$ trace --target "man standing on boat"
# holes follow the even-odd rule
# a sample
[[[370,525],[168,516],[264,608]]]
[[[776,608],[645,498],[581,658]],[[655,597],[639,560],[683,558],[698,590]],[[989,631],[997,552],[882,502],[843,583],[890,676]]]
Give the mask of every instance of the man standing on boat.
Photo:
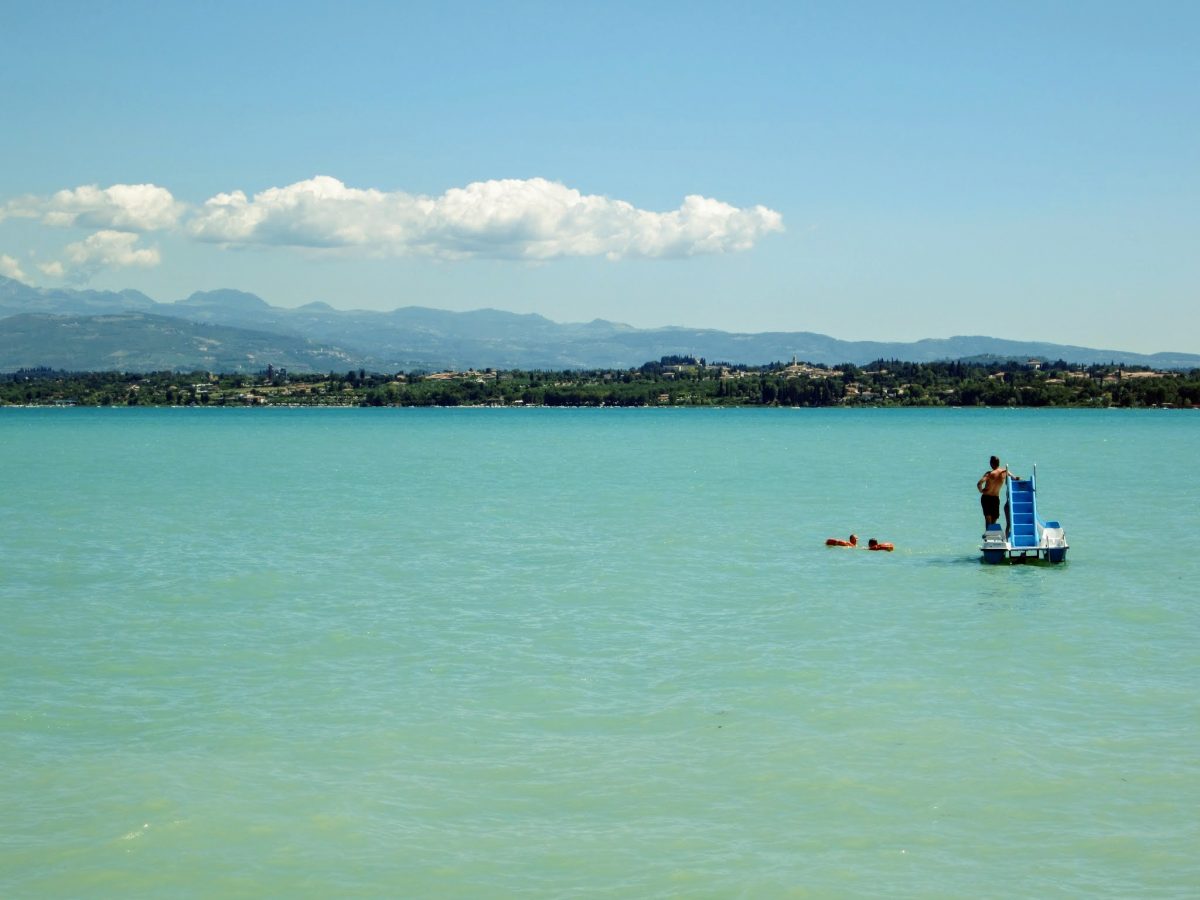
[[[977,488],[981,495],[981,504],[986,526],[997,522],[999,517],[999,504],[1000,494],[1008,479],[1021,480],[1005,467],[1001,468],[999,458],[993,455],[990,459],[990,469],[977,481]],[[1011,536],[1011,513],[1010,504],[1006,501],[1004,508],[1006,523],[1006,538]]]

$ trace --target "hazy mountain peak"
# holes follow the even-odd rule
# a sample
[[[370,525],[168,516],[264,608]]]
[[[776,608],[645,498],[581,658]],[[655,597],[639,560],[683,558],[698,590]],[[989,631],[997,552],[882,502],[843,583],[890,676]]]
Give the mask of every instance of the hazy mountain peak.
[[[28,285],[18,280],[6,276],[0,275],[0,296],[23,296],[36,293],[35,289]]]
[[[217,308],[228,310],[239,310],[244,311],[249,309],[264,310],[273,308],[266,301],[254,294],[233,289],[219,289],[210,291],[199,291],[195,292],[185,299],[176,301],[176,305],[182,305],[192,307]]]
[[[562,369],[581,368],[629,368],[673,354],[754,365],[790,359],[833,365],[891,359],[919,362],[979,357],[1025,360],[1035,358],[1081,363],[1113,361],[1164,368],[1200,368],[1200,355],[1183,353],[1144,354],[978,336],[928,338],[913,342],[845,341],[812,332],[727,333],[716,329],[675,326],[643,329],[599,319],[585,323],[561,324],[535,313],[515,313],[489,308],[460,312],[408,305],[391,311],[341,310],[319,300],[297,309],[274,307],[254,294],[231,289],[197,292],[175,303],[156,303],[140,292],[36,288],[0,275],[0,370],[43,364],[82,369],[133,366],[131,354],[142,353],[142,365],[184,369],[275,364],[293,367],[360,367],[380,371],[473,367]],[[218,356],[167,340],[162,319],[122,318],[101,321],[99,317],[136,311],[208,328],[224,326],[233,331],[204,333],[227,344]],[[35,330],[11,317],[33,312],[44,316]],[[117,357],[97,356],[97,350],[107,342]]]
[[[124,289],[119,292],[120,296],[125,298],[130,301],[139,305],[153,306],[156,302],[144,293],[135,289]]]

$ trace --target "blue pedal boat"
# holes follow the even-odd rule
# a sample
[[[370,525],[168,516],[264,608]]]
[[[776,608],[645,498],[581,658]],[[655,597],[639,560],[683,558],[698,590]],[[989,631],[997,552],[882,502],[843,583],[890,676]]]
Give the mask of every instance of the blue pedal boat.
[[[1036,465],[1033,476],[1027,479],[1006,481],[1007,504],[1010,508],[1011,533],[1007,534],[1004,528],[998,523],[989,524],[981,539],[982,561],[987,564],[1024,563],[1044,563],[1055,564],[1065,562],[1068,548],[1064,530],[1058,521],[1042,521],[1037,512]]]

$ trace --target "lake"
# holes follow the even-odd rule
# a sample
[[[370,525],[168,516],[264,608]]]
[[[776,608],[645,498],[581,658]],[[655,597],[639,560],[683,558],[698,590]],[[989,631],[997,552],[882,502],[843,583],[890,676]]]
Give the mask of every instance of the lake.
[[[0,809],[0,895],[13,896],[1057,897],[1195,897],[1200,882],[1200,614],[1197,603],[1195,448],[1200,444],[1200,414],[1165,410],[0,409]],[[978,480],[993,453],[1023,476],[1037,463],[1039,511],[1066,527],[1070,561],[1058,567],[980,565]],[[896,543],[894,554],[824,547],[851,532]]]

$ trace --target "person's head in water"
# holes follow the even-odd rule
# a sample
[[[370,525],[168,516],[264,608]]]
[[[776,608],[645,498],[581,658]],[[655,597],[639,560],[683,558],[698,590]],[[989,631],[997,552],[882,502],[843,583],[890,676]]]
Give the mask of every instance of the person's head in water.
[[[1000,461],[998,457],[994,455],[990,457],[990,465],[993,470],[997,469],[1000,465]]]

